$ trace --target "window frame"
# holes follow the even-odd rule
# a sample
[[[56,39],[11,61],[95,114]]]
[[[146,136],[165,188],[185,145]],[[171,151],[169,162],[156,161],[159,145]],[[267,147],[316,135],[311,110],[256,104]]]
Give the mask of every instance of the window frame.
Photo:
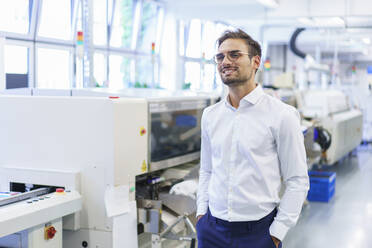
[[[33,63],[30,63],[30,61],[34,61],[34,48],[33,50],[34,45],[32,41],[17,40],[9,38],[6,38],[5,41],[5,45],[10,45],[26,47],[28,48],[28,59],[27,63],[28,67],[28,83],[29,87],[33,87],[34,85],[34,74],[35,72]]]
[[[165,12],[165,4],[156,0],[133,0],[133,25],[137,25],[138,28],[133,27],[132,33],[131,44],[131,48],[115,47],[110,45],[112,34],[112,28],[115,12],[115,6],[119,0],[106,0],[106,16],[107,20],[106,25],[106,38],[107,40],[106,45],[94,45],[92,40],[91,52],[94,58],[94,53],[103,53],[105,57],[105,81],[109,80],[109,59],[110,55],[118,55],[132,59],[134,63],[142,58],[146,57],[150,59],[154,58],[158,66],[157,74],[154,78],[158,78],[156,85],[160,84],[161,64],[160,54],[161,46],[161,39],[163,32],[163,26],[158,26],[164,24]],[[76,51],[77,27],[79,11],[82,11],[83,0],[71,0],[70,19],[71,30],[70,39],[66,40],[39,36],[39,28],[41,20],[42,8],[42,0],[30,0],[29,13],[29,29],[28,33],[24,34],[0,31],[0,34],[6,38],[6,44],[13,45],[27,46],[29,52],[28,61],[28,73],[29,87],[38,88],[38,79],[37,71],[38,67],[37,48],[48,48],[60,50],[68,50],[70,53],[69,80],[69,84],[72,88],[76,87]],[[151,50],[147,51],[139,51],[137,45],[140,32],[139,31],[142,24],[143,2],[150,2],[156,5],[158,9],[156,19],[156,41],[155,54],[152,54]],[[135,71],[131,78],[135,79]],[[135,63],[133,68],[137,67]]]

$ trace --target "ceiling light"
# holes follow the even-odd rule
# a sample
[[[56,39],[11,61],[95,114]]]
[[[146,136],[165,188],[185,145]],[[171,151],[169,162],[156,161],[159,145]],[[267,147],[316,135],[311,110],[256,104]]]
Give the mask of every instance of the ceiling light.
[[[343,19],[339,17],[317,17],[313,18],[314,21],[316,26],[323,27],[344,27],[345,25],[345,23]]]
[[[369,45],[371,42],[370,38],[363,38],[362,40],[365,44]]]
[[[266,7],[271,8],[277,8],[279,5],[279,0],[255,0]]]
[[[304,17],[296,19],[300,22],[305,25],[315,27],[345,27],[345,23],[343,19],[339,17]]]
[[[307,17],[303,17],[296,19],[303,24],[309,26],[314,26],[315,24],[313,20],[311,18]]]

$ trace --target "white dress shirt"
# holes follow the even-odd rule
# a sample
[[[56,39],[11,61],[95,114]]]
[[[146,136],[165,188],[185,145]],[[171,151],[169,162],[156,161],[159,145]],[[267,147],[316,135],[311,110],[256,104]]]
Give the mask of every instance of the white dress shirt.
[[[197,200],[197,215],[205,214],[209,208],[214,217],[229,221],[250,221],[262,219],[278,206],[278,212],[270,228],[270,234],[282,241],[287,232],[297,221],[309,187],[309,183],[303,137],[300,125],[300,118],[296,109],[265,93],[260,85],[242,99],[237,109],[232,106],[227,98],[212,106],[205,109],[202,118],[201,164]],[[279,194],[282,186],[282,179],[285,186],[284,194],[280,200]]]

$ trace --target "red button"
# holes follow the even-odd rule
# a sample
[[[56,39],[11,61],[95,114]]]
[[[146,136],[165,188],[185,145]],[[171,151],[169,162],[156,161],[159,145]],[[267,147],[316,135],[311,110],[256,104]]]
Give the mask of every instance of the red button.
[[[109,99],[119,99],[119,97],[117,96],[109,96]]]
[[[56,191],[58,193],[63,193],[64,191],[64,189],[62,188],[57,188]]]

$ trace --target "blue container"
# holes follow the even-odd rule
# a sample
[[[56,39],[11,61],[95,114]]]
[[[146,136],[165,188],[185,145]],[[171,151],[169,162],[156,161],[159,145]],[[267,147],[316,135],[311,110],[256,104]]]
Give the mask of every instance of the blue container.
[[[313,201],[328,202],[333,196],[335,192],[335,188],[336,174],[335,172],[310,171],[309,171],[310,187],[307,198],[309,201]]]

